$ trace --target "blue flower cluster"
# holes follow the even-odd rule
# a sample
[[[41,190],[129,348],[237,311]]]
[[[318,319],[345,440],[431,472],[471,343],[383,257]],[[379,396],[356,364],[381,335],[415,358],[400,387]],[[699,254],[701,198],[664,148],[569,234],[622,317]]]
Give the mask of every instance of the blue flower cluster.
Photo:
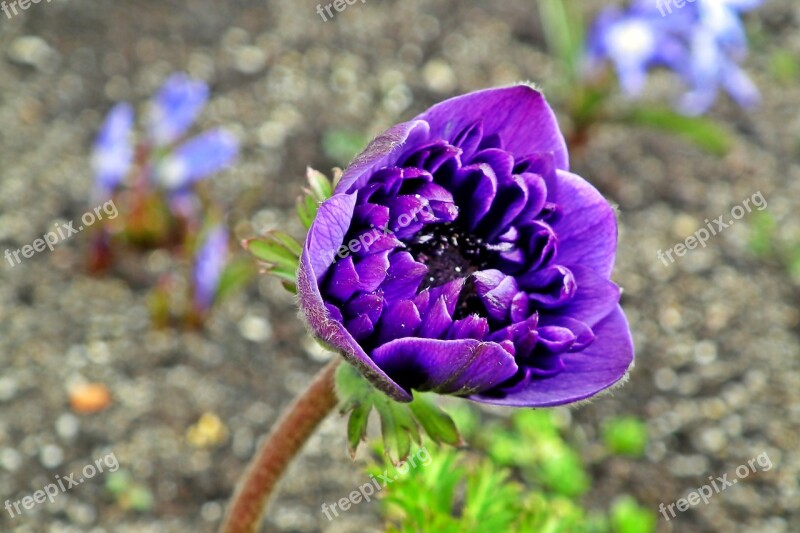
[[[637,96],[641,93],[649,70],[660,66],[676,72],[689,88],[678,103],[679,111],[689,115],[703,114],[712,106],[720,90],[724,90],[742,107],[751,107],[760,101],[759,91],[739,65],[747,52],[747,41],[740,14],[761,5],[762,0],[635,0],[626,10],[607,8],[600,13],[591,30],[587,46],[587,61],[590,72],[596,70],[608,60],[614,65],[620,84],[627,95]]]
[[[238,154],[238,141],[229,133],[221,129],[214,129],[203,133],[179,145],[177,143],[187,132],[208,100],[209,88],[202,82],[193,80],[183,73],[175,73],[168,78],[152,101],[146,119],[146,135],[138,150],[134,150],[134,114],[132,106],[125,102],[117,104],[108,114],[95,141],[92,158],[92,164],[95,175],[95,194],[101,198],[110,196],[123,182],[133,167],[135,155],[139,154],[142,160],[135,162],[145,169],[143,176],[152,185],[158,186],[177,198],[188,192],[193,184],[229,166]]]
[[[182,73],[175,73],[167,79],[150,103],[145,120],[145,133],[142,139],[135,139],[133,106],[126,102],[115,105],[106,116],[93,146],[92,165],[95,177],[93,193],[96,201],[102,201],[112,196],[126,184],[137,192],[137,197],[155,198],[165,194],[170,210],[177,220],[185,222],[187,240],[195,250],[192,279],[194,311],[204,316],[213,304],[228,258],[228,232],[224,226],[208,218],[195,192],[195,184],[213,174],[230,166],[238,154],[240,144],[233,135],[219,127],[183,140],[209,99],[209,88],[205,83],[194,80]],[[208,228],[195,241],[193,237],[202,226]],[[142,210],[140,201],[126,211]]]

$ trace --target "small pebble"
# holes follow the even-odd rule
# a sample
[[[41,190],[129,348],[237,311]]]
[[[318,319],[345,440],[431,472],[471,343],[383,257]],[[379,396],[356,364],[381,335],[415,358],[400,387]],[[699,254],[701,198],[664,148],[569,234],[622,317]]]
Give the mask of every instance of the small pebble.
[[[62,448],[56,445],[50,444],[45,446],[40,450],[39,457],[40,461],[45,468],[51,469],[59,466],[63,463],[64,457]]]
[[[240,334],[246,339],[255,343],[262,343],[269,339],[272,335],[272,329],[270,323],[264,318],[253,315],[246,315],[238,324]]]

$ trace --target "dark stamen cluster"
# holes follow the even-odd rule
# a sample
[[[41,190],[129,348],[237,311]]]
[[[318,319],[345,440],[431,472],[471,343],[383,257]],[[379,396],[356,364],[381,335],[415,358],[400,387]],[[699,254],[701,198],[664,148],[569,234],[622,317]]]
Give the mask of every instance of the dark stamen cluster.
[[[474,272],[488,268],[494,254],[483,240],[456,224],[452,223],[426,225],[421,231],[414,236],[412,241],[406,244],[409,252],[417,261],[427,266],[429,271],[419,290],[440,286],[453,280],[470,276]]]

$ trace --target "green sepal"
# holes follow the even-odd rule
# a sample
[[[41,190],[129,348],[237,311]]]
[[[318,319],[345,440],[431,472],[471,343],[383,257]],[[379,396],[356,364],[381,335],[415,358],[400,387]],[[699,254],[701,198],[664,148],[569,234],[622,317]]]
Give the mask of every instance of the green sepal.
[[[341,364],[337,370],[336,381],[337,394],[340,400],[340,411],[343,416],[349,413],[347,436],[349,453],[354,457],[360,443],[366,439],[369,416],[373,409],[377,412],[380,420],[384,447],[386,453],[395,465],[408,457],[413,442],[421,443],[420,426],[434,442],[460,446],[463,441],[451,417],[422,394],[415,392],[413,401],[409,403],[396,402],[375,388],[350,364]]]
[[[273,230],[258,238],[246,239],[242,243],[243,248],[259,261],[263,272],[278,278],[289,292],[296,293],[296,274],[302,249],[302,245],[292,237],[284,232]]]
[[[319,201],[323,201],[329,198],[333,195],[333,185],[330,179],[320,172],[309,167],[307,170],[307,178],[309,183],[309,187],[308,191]]]
[[[459,432],[453,419],[446,413],[433,403],[428,400],[424,395],[418,393],[414,395],[414,400],[409,405],[416,419],[427,433],[434,441],[458,447],[463,446],[464,442]]]
[[[320,172],[308,167],[307,174],[308,187],[303,189],[303,194],[297,200],[296,206],[298,215],[305,228],[309,229],[316,216],[320,204],[330,198],[333,194],[335,183],[329,178]]]
[[[312,196],[304,194],[297,198],[296,207],[297,213],[300,220],[304,227],[308,230],[316,216],[318,210],[319,204]]]

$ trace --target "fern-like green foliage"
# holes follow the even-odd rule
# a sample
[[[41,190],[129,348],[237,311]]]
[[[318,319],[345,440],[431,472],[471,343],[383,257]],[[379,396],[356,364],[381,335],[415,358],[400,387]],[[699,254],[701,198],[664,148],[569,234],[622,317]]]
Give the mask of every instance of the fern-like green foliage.
[[[654,511],[641,507],[632,497],[625,495],[615,500],[608,514],[584,510],[579,497],[590,488],[590,479],[583,467],[579,452],[568,443],[556,412],[549,410],[518,410],[509,420],[482,424],[478,413],[466,403],[448,410],[467,440],[476,446],[470,450],[454,450],[423,441],[429,461],[408,470],[385,488],[382,494],[382,510],[389,532],[398,533],[440,532],[445,533],[524,532],[567,533],[654,533],[657,516]],[[377,475],[392,467],[379,444],[374,446],[379,462],[370,467],[371,474]]]

